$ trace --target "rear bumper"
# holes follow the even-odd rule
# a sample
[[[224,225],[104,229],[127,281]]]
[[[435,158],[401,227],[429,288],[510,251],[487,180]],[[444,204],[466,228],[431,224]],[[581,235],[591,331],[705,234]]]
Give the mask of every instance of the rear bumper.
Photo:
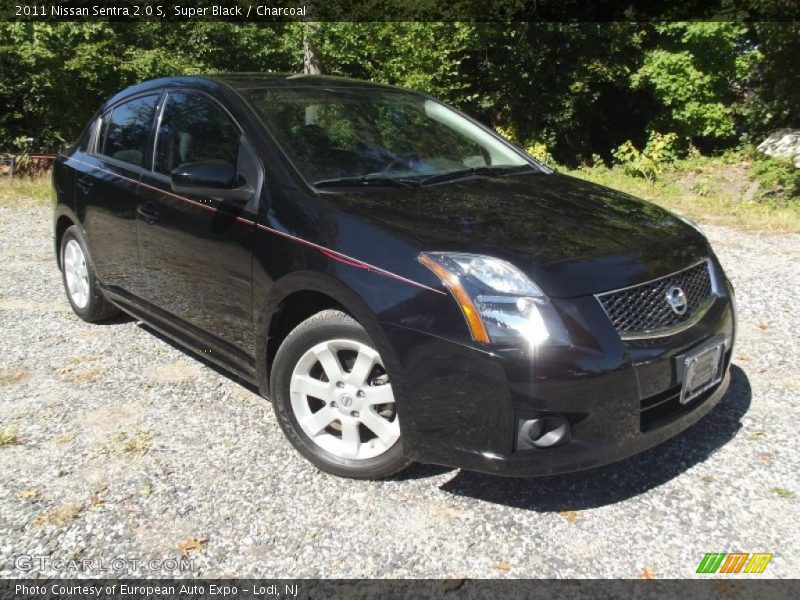
[[[573,341],[573,347],[545,348],[532,355],[514,351],[500,352],[443,339],[425,332],[384,324],[384,329],[402,368],[402,388],[396,390],[402,399],[399,406],[405,446],[409,457],[421,462],[511,476],[536,476],[583,470],[617,461],[651,448],[685,430],[706,415],[723,397],[729,385],[729,367],[735,330],[734,308],[729,296],[719,298],[703,319],[691,329],[671,337],[638,343],[623,343],[594,299],[587,298],[556,302]],[[647,411],[647,405],[680,391],[683,355],[714,338],[727,339],[723,381],[700,397],[682,406],[675,398],[656,411]],[[518,429],[523,420],[550,414],[564,415],[571,424],[571,440],[562,445],[542,449],[517,447]]]

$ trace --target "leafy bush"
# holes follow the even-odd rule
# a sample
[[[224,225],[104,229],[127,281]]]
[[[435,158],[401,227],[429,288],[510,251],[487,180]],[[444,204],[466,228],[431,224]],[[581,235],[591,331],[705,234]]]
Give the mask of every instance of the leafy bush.
[[[538,161],[551,167],[555,167],[557,165],[555,160],[544,143],[533,141],[523,146],[523,150]]]
[[[655,181],[665,165],[674,161],[678,158],[680,149],[679,138],[675,133],[668,133],[664,134],[654,131],[649,134],[647,143],[644,149],[640,151],[629,139],[612,152],[613,156],[622,166],[628,174],[642,177],[651,183]]]
[[[545,143],[537,140],[530,141],[526,143],[520,141],[516,131],[510,127],[497,126],[494,131],[521,148],[532,157],[538,161],[548,166],[552,167],[556,167],[556,162]]]
[[[790,203],[800,203],[800,169],[795,168],[792,160],[784,158],[767,156],[759,153],[755,156],[750,168],[750,176],[752,180],[758,183],[758,190],[756,198],[761,201],[767,201],[786,206]]]

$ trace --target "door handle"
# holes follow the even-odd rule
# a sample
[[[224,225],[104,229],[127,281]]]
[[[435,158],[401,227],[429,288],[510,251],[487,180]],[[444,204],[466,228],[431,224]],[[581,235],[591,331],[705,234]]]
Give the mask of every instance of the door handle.
[[[137,213],[143,218],[145,222],[152,225],[159,218],[159,213],[156,209],[156,206],[153,202],[149,201],[144,204],[139,204],[137,207]]]
[[[86,175],[78,177],[77,181],[77,185],[84,193],[88,193],[94,185],[93,181]]]

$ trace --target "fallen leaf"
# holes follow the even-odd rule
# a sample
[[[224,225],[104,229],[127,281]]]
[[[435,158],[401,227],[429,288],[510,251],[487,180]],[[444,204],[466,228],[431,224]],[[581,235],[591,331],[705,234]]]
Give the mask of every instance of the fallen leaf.
[[[35,489],[22,489],[18,494],[19,499],[33,499],[39,496],[39,490]]]
[[[177,548],[183,556],[188,556],[190,551],[202,551],[207,543],[207,538],[203,537],[204,538],[191,538],[182,543],[178,544]]]
[[[636,577],[639,579],[653,579],[657,577],[657,573],[653,570],[648,567],[644,567],[637,573]]]
[[[702,480],[706,483],[711,483],[715,481],[715,478],[711,475],[704,475],[702,478]]]
[[[101,496],[93,495],[91,498],[91,507],[93,508],[101,505],[104,504],[105,500],[100,497]]]
[[[734,357],[738,360],[743,361],[747,361],[751,360],[751,357],[747,354],[743,352],[738,354]]]
[[[512,565],[507,562],[503,561],[493,565],[494,570],[495,569],[507,571],[508,571],[512,569]]]
[[[570,523],[574,523],[578,517],[578,513],[577,512],[572,510],[567,510],[569,511],[563,511],[558,513],[563,517]]]
[[[758,455],[757,459],[768,464],[770,464],[773,462],[772,455],[768,454],[764,453],[766,454],[762,454]]]
[[[768,325],[762,321],[760,321],[757,325],[760,329],[764,330],[768,328]]]

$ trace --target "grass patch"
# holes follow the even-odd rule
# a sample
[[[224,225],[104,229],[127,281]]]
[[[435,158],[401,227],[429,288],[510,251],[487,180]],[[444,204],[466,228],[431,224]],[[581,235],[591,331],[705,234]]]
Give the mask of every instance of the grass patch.
[[[0,177],[0,206],[24,207],[27,206],[43,206],[49,203],[51,198],[50,187],[50,176],[45,176],[32,178],[23,176],[11,178],[5,177]]]
[[[773,487],[770,491],[775,494],[782,498],[791,498],[795,495],[790,490],[780,487]]]
[[[98,367],[89,367],[83,370],[77,372],[71,373],[68,379],[73,382],[78,383],[85,383],[99,381],[105,376],[107,369],[104,367],[96,366]]]
[[[32,377],[30,372],[23,368],[12,368],[12,369],[0,371],[0,386],[5,386],[19,384],[29,381]]]
[[[118,451],[122,453],[135,454],[146,454],[150,449],[152,445],[152,435],[147,431],[140,431],[135,435],[130,435],[124,432],[121,432],[112,437],[115,441],[119,442]]]
[[[14,445],[19,443],[19,439],[15,429],[11,427],[0,428],[0,447],[9,446]]]
[[[57,369],[58,373],[68,380],[77,383],[84,383],[97,381],[103,378],[107,371],[106,367],[98,366],[85,366],[92,362],[100,359],[100,355],[71,356],[66,365]],[[85,367],[79,370],[78,366],[83,366]]]
[[[68,433],[64,435],[54,439],[53,442],[60,445],[62,444],[66,444],[72,441],[76,438],[76,433]]]
[[[124,431],[117,432],[109,436],[109,442],[106,444],[97,444],[92,447],[92,452],[98,456],[109,455],[113,453],[122,454],[143,455],[148,453],[152,446],[153,438],[149,431],[143,430],[139,430],[135,435]]]
[[[681,160],[664,169],[655,182],[651,183],[642,178],[628,173],[621,167],[587,166],[572,170],[564,169],[564,173],[616,189],[655,203],[698,222],[722,225],[735,228],[773,233],[800,232],[800,201],[780,203],[764,200],[763,183],[751,179],[751,160],[740,155],[718,157],[704,157]]]

